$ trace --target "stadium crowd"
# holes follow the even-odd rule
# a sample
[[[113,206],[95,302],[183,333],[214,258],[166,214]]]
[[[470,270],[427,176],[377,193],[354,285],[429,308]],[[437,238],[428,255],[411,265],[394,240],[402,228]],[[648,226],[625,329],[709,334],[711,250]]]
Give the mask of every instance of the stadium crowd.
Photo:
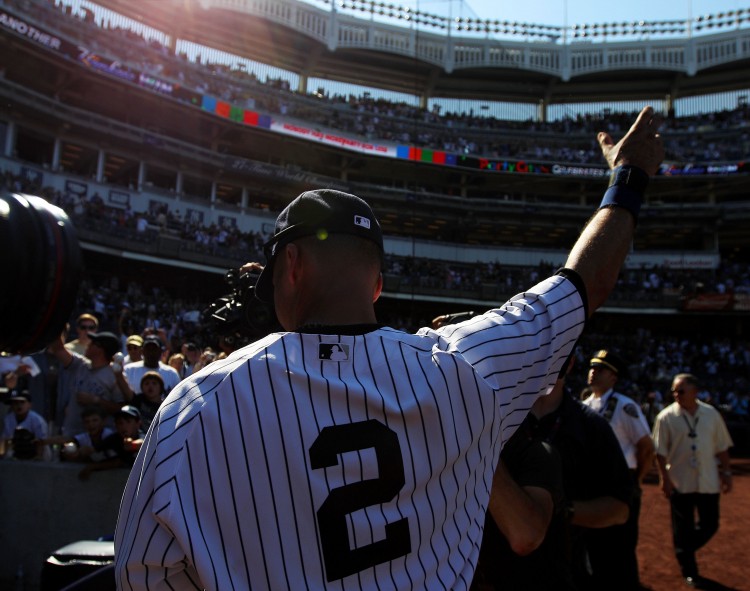
[[[286,80],[270,79],[262,82],[246,68],[208,62],[205,58],[189,61],[185,55],[173,56],[163,44],[123,28],[96,25],[90,14],[82,20],[48,0],[26,0],[40,22],[124,64],[248,108],[254,108],[378,140],[401,142],[466,153],[583,163],[599,162],[601,157],[591,138],[602,127],[616,134],[633,118],[629,112],[582,116],[552,122],[500,120],[475,113],[443,113],[365,96],[329,96],[319,91],[305,95],[292,91]],[[734,417],[747,419],[750,391],[750,344],[745,339],[719,340],[684,339],[643,329],[626,335],[606,335],[606,341],[632,362],[624,390],[644,406],[647,416],[655,416],[655,408],[664,401],[672,374],[688,370],[704,379],[706,388],[701,396]],[[207,353],[206,360],[231,350],[240,340],[230,343],[204,323],[208,303],[186,293],[172,293],[163,285],[122,280],[115,274],[109,277],[89,277],[82,283],[69,337],[75,329],[75,318],[87,312],[97,319],[98,329],[118,336],[122,353],[127,353],[127,337],[158,335],[162,344],[161,363],[167,363],[173,355],[186,355],[182,348],[191,345]],[[27,180],[7,172],[0,177],[0,188],[39,194],[65,210],[78,226],[148,244],[167,234],[180,239],[187,249],[219,258],[235,267],[247,260],[263,260],[261,253],[266,236],[184,218],[168,206],[145,213],[107,206],[97,193],[87,198],[30,184]],[[500,286],[508,296],[549,273],[551,265],[541,260],[537,267],[509,266],[498,262],[470,264],[388,255],[383,273],[397,279],[403,289],[440,290],[443,296],[480,291],[487,284]],[[680,160],[733,160],[748,152],[747,104],[735,110],[688,118],[669,117],[664,126],[668,157]],[[710,293],[750,293],[750,265],[724,262],[717,270],[685,270],[662,268],[626,269],[611,300],[655,300],[667,292],[678,296],[702,291]],[[35,405],[46,421],[61,426],[52,378]],[[587,333],[576,354],[582,363],[605,335]],[[432,319],[396,317],[379,320],[411,331]],[[581,389],[583,384],[574,377],[568,383]],[[129,384],[134,392],[141,384]]]
[[[701,397],[735,420],[748,420],[750,393],[750,341],[744,338],[715,338],[711,335],[697,335],[693,338],[678,337],[668,333],[643,328],[618,334],[590,332],[585,334],[576,352],[579,363],[585,368],[588,356],[604,342],[621,353],[629,362],[628,376],[620,383],[621,390],[641,404],[647,417],[653,418],[666,401],[670,379],[678,372],[690,372],[700,377],[705,385]],[[205,312],[212,303],[184,290],[178,291],[159,281],[159,277],[143,277],[141,281],[119,277],[116,272],[103,273],[100,269],[97,275],[90,274],[82,281],[71,321],[69,340],[75,335],[76,319],[86,314],[96,319],[96,329],[116,336],[118,352],[129,353],[129,341],[157,335],[160,343],[160,362],[166,364],[181,356],[184,365],[188,346],[192,346],[207,363],[247,341],[241,334],[224,334]],[[497,263],[456,264],[450,262],[388,255],[384,273],[418,289],[442,289],[445,296],[491,284],[499,285],[508,296],[550,273],[552,265],[544,261],[535,267],[510,266]],[[260,246],[265,236],[227,232],[221,241],[216,228],[203,228],[189,222],[181,228],[174,218],[167,224],[162,212],[150,214],[115,215],[96,198],[75,202],[52,190],[52,202],[65,208],[76,223],[89,223],[110,237],[117,227],[135,236],[146,232],[139,220],[145,219],[150,237],[157,237],[170,226],[187,242],[199,242],[197,236],[211,236],[205,245],[220,258],[219,247],[232,254],[237,264],[250,260],[262,260]],[[730,291],[748,293],[750,289],[750,266],[729,264],[712,271],[700,270],[680,271],[664,268],[623,270],[612,299],[645,299],[668,290],[694,291],[699,288],[719,293]],[[35,380],[34,406],[53,430],[62,426],[59,403],[55,398],[55,381],[60,369],[47,353],[39,352],[39,367],[47,368]],[[430,323],[432,318],[420,317],[389,316],[385,307],[380,322],[410,331]],[[1,188],[24,191],[24,180],[5,174]],[[586,377],[582,374],[569,376],[568,383],[574,390],[583,391]],[[9,384],[11,392],[25,388],[23,381]],[[139,384],[129,384],[137,395]]]
[[[694,338],[677,337],[666,332],[642,328],[617,334],[586,332],[575,353],[580,367],[584,369],[590,356],[604,341],[629,361],[628,374],[619,384],[620,391],[630,396],[640,404],[647,418],[652,420],[668,401],[670,379],[678,372],[689,372],[700,376],[705,387],[701,394],[703,400],[716,406],[731,420],[750,421],[750,340],[743,338],[715,338],[705,335]],[[76,318],[86,315],[96,318],[97,332],[117,335],[118,353],[130,353],[129,342],[156,335],[160,344],[160,363],[174,365],[176,355],[177,363],[184,364],[188,346],[198,350],[202,364],[220,358],[248,340],[235,333],[228,339],[211,324],[204,313],[210,302],[196,300],[188,293],[171,293],[168,287],[159,287],[133,281],[125,281],[113,274],[108,278],[86,278],[81,284],[67,340],[71,341],[76,332]],[[50,355],[42,351],[31,356],[43,370],[40,375],[16,382],[8,381],[8,374],[15,374],[6,365],[3,377],[8,387],[2,395],[7,398],[24,390],[32,393],[33,407],[51,427],[50,435],[58,435],[63,420],[59,403],[56,399],[56,384],[61,368]],[[382,323],[410,330],[431,323],[429,318],[394,316],[379,318]],[[536,276],[545,276],[545,267],[534,269],[515,269],[515,275],[523,285]],[[569,386],[575,391],[582,392],[585,386],[585,369],[568,377]],[[133,390],[139,394],[140,384],[130,384]]]
[[[116,62],[243,108],[252,109],[363,137],[370,141],[394,142],[450,152],[484,157],[585,164],[602,164],[601,157],[594,135],[603,129],[615,135],[626,129],[635,114],[606,111],[598,114],[567,116],[557,121],[508,121],[474,111],[442,113],[438,106],[428,109],[371,96],[367,92],[359,96],[334,94],[318,89],[304,93],[292,90],[288,79],[267,77],[263,82],[239,59],[232,65],[198,55],[192,60],[184,53],[174,55],[158,40],[106,22],[98,25],[90,10],[83,19],[52,0],[28,0],[36,9],[35,18]],[[740,161],[750,150],[750,135],[747,128],[750,106],[745,102],[734,109],[696,116],[679,117],[666,113],[662,127],[667,161],[686,163]]]
[[[125,237],[133,244],[155,244],[161,234],[181,239],[185,248],[193,252],[212,255],[228,266],[237,266],[248,260],[263,260],[262,246],[268,237],[258,232],[244,232],[235,227],[221,227],[214,223],[208,225],[183,217],[179,211],[164,205],[153,211],[134,212],[128,207],[114,207],[106,205],[100,195],[81,196],[48,187],[41,187],[18,175],[5,171],[0,177],[0,189],[40,195],[66,212],[78,227],[92,230],[106,237]],[[434,259],[388,255],[385,260],[384,273],[397,278],[401,290],[441,290],[448,296],[461,292],[480,292],[485,285],[499,285],[508,297],[551,271],[552,264],[542,261],[535,268],[491,262],[459,263]],[[680,297],[700,293],[724,294],[729,293],[750,294],[750,264],[723,260],[717,269],[682,269],[657,266],[623,269],[617,289],[610,301],[635,301],[660,303],[664,295]]]

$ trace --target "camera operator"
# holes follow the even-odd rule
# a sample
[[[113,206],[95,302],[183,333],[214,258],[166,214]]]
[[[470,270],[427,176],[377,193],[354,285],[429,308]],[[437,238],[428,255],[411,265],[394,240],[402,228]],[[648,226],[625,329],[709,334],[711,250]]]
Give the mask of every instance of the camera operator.
[[[255,296],[255,284],[263,266],[256,262],[250,262],[239,268],[227,270],[224,280],[232,289],[231,293],[221,296],[201,313],[201,322],[207,334],[218,335],[218,358],[222,358],[253,341],[280,329],[273,307],[258,300]],[[198,366],[206,365],[205,351],[197,355],[200,359]],[[189,369],[194,363],[184,351]],[[187,376],[197,370],[188,370]]]

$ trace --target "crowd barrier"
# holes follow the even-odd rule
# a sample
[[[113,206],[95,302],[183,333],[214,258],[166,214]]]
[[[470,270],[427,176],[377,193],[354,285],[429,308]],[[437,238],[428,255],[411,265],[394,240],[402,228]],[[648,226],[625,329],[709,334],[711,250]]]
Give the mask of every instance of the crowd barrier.
[[[0,556],[0,589],[23,589],[33,591],[39,588],[42,568],[46,560],[55,550],[80,540],[94,540],[114,534],[121,497],[129,471],[123,468],[93,473],[86,482],[77,478],[82,464],[5,460],[0,461]]]

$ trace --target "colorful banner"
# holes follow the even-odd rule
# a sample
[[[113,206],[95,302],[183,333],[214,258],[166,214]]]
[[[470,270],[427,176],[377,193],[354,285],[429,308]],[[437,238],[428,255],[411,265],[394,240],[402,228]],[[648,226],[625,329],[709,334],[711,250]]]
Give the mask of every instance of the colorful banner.
[[[359,139],[350,138],[330,132],[326,132],[316,129],[288,122],[272,119],[270,129],[278,133],[305,139],[358,152],[394,157],[396,156],[396,148],[392,146],[388,146],[372,143]]]

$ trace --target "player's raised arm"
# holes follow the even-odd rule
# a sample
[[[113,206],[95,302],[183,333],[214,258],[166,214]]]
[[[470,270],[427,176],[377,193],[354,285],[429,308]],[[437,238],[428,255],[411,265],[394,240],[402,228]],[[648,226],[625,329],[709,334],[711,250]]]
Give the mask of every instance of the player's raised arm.
[[[625,136],[615,144],[609,134],[602,132],[597,137],[603,154],[612,170],[610,186],[606,192],[599,209],[590,220],[572,249],[565,266],[572,269],[580,275],[586,287],[589,315],[604,303],[615,284],[622,264],[630,248],[641,203],[650,176],[655,174],[664,157],[664,151],[652,107],[647,106],[640,113],[637,119]]]

